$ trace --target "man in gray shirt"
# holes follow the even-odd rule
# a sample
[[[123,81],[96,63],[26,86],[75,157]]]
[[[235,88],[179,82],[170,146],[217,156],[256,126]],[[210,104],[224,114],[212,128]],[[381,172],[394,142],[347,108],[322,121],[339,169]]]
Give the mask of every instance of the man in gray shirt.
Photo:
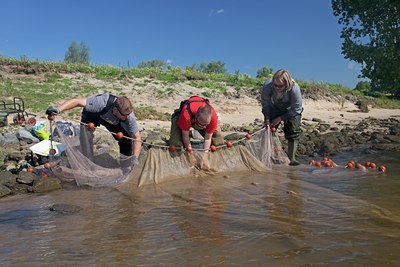
[[[282,120],[284,123],[284,129],[285,137],[288,141],[288,156],[290,160],[290,165],[298,165],[299,163],[295,157],[299,141],[301,129],[300,129],[302,109],[302,99],[299,85],[292,79],[288,71],[284,70],[278,70],[271,79],[268,79],[265,83],[261,91],[261,98],[262,112],[264,116],[265,127],[277,128]]]
[[[130,138],[119,138],[115,135],[113,135],[118,142],[121,154],[134,157],[133,162],[135,166],[138,162],[138,157],[140,153],[141,145],[141,138],[135,116],[132,109],[132,102],[126,97],[117,97],[107,93],[83,98],[70,99],[57,108],[55,107],[49,107],[46,111],[49,120],[54,120],[59,113],[77,107],[82,107],[83,109],[81,120],[82,123],[87,124],[92,123],[96,126],[102,125],[106,127],[110,132],[115,133],[122,132],[124,136]],[[88,140],[90,142],[88,151],[83,151],[87,157],[92,157],[93,153],[93,147],[92,143],[93,139],[93,131],[82,131],[89,133]]]

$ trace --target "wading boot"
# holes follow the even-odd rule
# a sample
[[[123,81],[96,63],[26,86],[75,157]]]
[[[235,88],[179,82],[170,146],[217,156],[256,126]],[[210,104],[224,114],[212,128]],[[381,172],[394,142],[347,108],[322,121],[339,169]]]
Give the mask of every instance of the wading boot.
[[[290,161],[289,165],[292,166],[296,166],[300,164],[295,158],[299,141],[298,140],[288,141],[288,156]]]

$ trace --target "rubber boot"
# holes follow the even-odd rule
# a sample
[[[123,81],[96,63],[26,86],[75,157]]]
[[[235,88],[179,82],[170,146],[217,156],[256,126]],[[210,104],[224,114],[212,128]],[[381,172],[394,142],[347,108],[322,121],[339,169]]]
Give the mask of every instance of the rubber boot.
[[[295,158],[295,157],[297,150],[299,141],[297,140],[293,140],[288,142],[288,154],[290,162],[289,165],[294,166],[296,166],[300,164]]]

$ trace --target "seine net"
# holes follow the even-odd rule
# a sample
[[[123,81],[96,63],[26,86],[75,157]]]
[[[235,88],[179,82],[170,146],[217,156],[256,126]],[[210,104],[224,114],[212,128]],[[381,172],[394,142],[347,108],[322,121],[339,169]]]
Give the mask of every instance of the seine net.
[[[114,186],[118,184],[127,187],[137,187],[150,184],[156,184],[185,177],[189,178],[210,175],[218,173],[246,170],[259,172],[268,171],[275,164],[288,164],[289,161],[276,134],[264,129],[255,132],[250,139],[244,138],[232,142],[232,148],[225,145],[219,146],[215,152],[205,152],[201,150],[195,150],[190,153],[186,151],[169,151],[167,146],[152,145],[142,146],[138,165],[133,166],[133,157],[120,155],[117,143],[109,132],[105,133],[102,129],[96,129],[96,134],[83,124],[80,128],[80,134],[75,136],[66,135],[58,128],[59,140],[65,147],[65,152],[58,157],[51,157],[53,174],[62,180],[69,181],[75,181],[77,185],[102,186]]]

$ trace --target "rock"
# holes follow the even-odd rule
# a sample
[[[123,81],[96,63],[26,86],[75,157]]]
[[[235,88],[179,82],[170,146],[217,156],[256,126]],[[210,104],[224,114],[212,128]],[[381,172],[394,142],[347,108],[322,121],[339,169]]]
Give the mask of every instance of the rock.
[[[33,187],[33,192],[37,193],[41,193],[46,192],[57,190],[62,188],[61,183],[61,182],[59,179],[51,177],[46,178],[42,177],[41,177],[37,180],[35,180]]]
[[[4,140],[5,144],[9,145],[12,144],[19,145],[19,140],[15,134],[11,133],[4,133]]]
[[[16,183],[17,176],[12,173],[8,171],[0,171],[0,185],[2,185],[6,186],[10,188],[12,188]]]
[[[0,184],[0,197],[3,197],[8,195],[12,193],[12,192],[9,188],[5,186]]]
[[[317,118],[312,118],[312,121],[322,123],[323,121],[321,119]]]
[[[78,206],[69,204],[55,204],[50,207],[49,208],[50,211],[56,212],[62,214],[72,214],[77,213],[82,209]]]
[[[39,177],[36,174],[28,172],[20,172],[17,177],[16,181],[21,184],[32,185],[33,185],[34,181]]]
[[[393,125],[389,127],[389,133],[392,135],[400,135],[400,124],[395,124],[397,125]]]

